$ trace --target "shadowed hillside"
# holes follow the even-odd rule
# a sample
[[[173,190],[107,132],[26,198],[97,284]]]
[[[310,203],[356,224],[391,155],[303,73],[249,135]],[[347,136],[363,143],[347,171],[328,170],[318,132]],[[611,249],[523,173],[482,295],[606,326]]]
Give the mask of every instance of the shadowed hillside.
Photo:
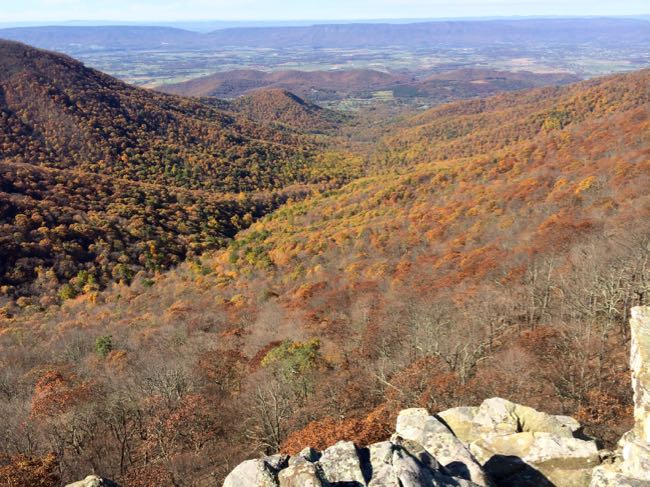
[[[77,169],[135,180],[162,183],[185,187],[230,191],[277,188],[289,183],[306,179],[308,141],[297,138],[291,134],[268,129],[196,101],[173,97],[132,87],[91,69],[67,57],[34,49],[17,43],[0,42],[0,85],[3,120],[0,141],[3,157],[51,167]]]
[[[298,124],[319,120],[319,108],[296,102],[297,110],[289,111],[290,95],[278,94],[282,104],[274,109],[272,98],[241,107],[247,116],[221,110],[210,104],[134,88],[61,55],[6,41],[0,41],[0,242],[0,293],[4,296],[43,298],[42,304],[65,299],[86,290],[94,292],[113,279],[128,282],[140,270],[156,272],[181,262],[184,258],[222,246],[225,240],[288,198],[300,198],[311,191],[340,185],[354,175],[359,166],[338,164],[345,156],[326,161],[315,140],[287,127],[294,117]],[[286,125],[267,126],[277,114]]]

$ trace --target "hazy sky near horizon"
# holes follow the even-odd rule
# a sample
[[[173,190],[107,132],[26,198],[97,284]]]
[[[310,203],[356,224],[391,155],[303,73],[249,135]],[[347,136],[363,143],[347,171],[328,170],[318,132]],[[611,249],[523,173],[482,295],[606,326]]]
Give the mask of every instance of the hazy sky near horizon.
[[[404,18],[433,18],[499,16],[526,16],[629,15],[650,14],[650,0],[387,0],[180,0],[176,1],[162,0],[0,0],[0,22],[91,20],[143,21],[232,20],[314,20]]]

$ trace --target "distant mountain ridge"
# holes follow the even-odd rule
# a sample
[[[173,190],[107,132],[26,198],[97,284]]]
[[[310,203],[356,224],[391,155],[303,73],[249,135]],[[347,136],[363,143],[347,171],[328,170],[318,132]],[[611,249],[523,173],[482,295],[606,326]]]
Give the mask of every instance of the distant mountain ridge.
[[[227,45],[267,47],[303,46],[352,48],[357,47],[405,46],[414,47],[462,45],[475,47],[493,43],[546,42],[553,44],[573,43],[577,37],[586,43],[592,42],[614,45],[640,39],[650,39],[648,23],[640,20],[612,19],[539,19],[534,20],[492,21],[459,21],[427,22],[408,24],[378,24],[320,25],[308,27],[229,29],[216,31],[207,35],[211,41]]]
[[[490,44],[530,42],[551,45],[573,44],[577,38],[583,43],[605,46],[650,42],[650,22],[643,19],[589,18],[585,19],[549,19],[436,21],[404,24],[379,23],[323,24],[309,26],[247,27],[221,29],[205,34],[169,27],[111,26],[88,27],[78,26],[26,27],[0,29],[0,38],[24,42],[39,47],[72,53],[93,50],[109,50],[118,46],[124,49],[166,49],[217,48],[225,46],[282,48],[299,46],[341,48],[401,46],[408,47],[428,47],[453,46],[480,47]]]
[[[23,27],[0,29],[0,38],[22,42],[36,47],[67,52],[73,52],[82,50],[113,49],[117,48],[126,49],[154,49],[166,46],[170,48],[177,47],[188,47],[198,45],[201,35],[195,32],[169,27],[135,26],[46,26],[42,27]]]

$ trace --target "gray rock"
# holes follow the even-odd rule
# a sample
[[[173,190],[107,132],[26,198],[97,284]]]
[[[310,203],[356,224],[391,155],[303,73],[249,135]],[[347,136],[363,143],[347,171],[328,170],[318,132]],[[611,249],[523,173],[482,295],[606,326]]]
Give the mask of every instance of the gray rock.
[[[302,463],[298,463],[291,465],[279,473],[278,478],[280,487],[322,487],[322,483],[315,464],[305,461]]]
[[[367,487],[431,487],[435,486],[446,487],[479,487],[468,480],[452,477],[420,444],[394,436],[392,440],[375,444],[369,447],[369,460],[371,464],[372,477]]]
[[[352,442],[346,441],[339,441],[339,442],[323,451],[322,455],[318,463],[322,469],[323,480],[329,483],[348,483],[352,486],[358,485],[365,486],[366,482],[361,468],[361,464],[356,447]]]
[[[572,437],[574,432],[581,428],[578,422],[565,416],[554,416],[541,412],[529,407],[520,405],[501,398],[492,398],[484,401],[478,409],[473,420],[473,430],[471,434],[475,439],[487,432],[492,433],[510,434],[524,432],[545,432],[564,437]]]
[[[604,465],[595,468],[593,471],[590,487],[650,487],[650,481],[648,481],[632,478],[621,473],[617,466]]]
[[[624,442],[622,452],[623,461],[621,465],[621,470],[623,474],[642,480],[650,482],[650,444],[645,444],[635,435],[633,440]]]
[[[273,470],[278,471],[288,466],[288,461],[290,457],[288,455],[276,454],[277,455],[268,456],[264,458],[264,462]]]
[[[397,478],[400,486],[405,487],[417,487],[434,485],[433,472],[424,466],[404,449],[400,447],[393,449],[392,463],[394,474]]]
[[[254,459],[243,462],[232,471],[226,478],[222,487],[279,487],[276,478],[276,471],[262,459]]]
[[[432,416],[424,409],[415,408],[401,411],[398,416],[396,430],[397,434],[406,439],[414,441],[423,446],[425,450],[444,466],[453,476],[471,481],[482,486],[490,486],[492,483],[470,451],[452,432],[448,427]]]
[[[299,455],[304,458],[308,461],[314,463],[312,462],[316,462],[320,459],[321,455],[322,454],[318,451],[310,447],[307,447],[300,452]]]
[[[456,407],[440,412],[435,416],[438,417],[443,421],[462,442],[469,443],[475,439],[472,434],[472,431],[474,423],[474,418],[478,411],[479,407]]]
[[[88,475],[85,479],[75,482],[66,485],[65,487],[120,487],[116,483],[108,479],[104,479],[96,475]]]
[[[639,443],[645,445],[650,445],[650,306],[633,308],[630,322],[631,330],[631,354],[632,386],[634,394],[634,433]],[[650,471],[641,472],[650,477]]]
[[[513,472],[508,478],[515,478],[515,473],[528,477],[535,476],[542,476],[559,487],[585,487],[589,485],[590,481],[591,470],[600,463],[600,457],[595,442],[560,436],[553,433],[545,433],[522,432],[508,435],[496,433],[485,435],[470,445],[471,450],[483,464],[487,471],[496,478],[502,478],[504,466],[503,458],[523,462],[522,467],[518,472]]]
[[[368,484],[368,487],[400,487],[399,481],[393,465],[393,453],[396,446],[389,441],[385,441],[368,446],[369,460],[371,467],[372,477]]]

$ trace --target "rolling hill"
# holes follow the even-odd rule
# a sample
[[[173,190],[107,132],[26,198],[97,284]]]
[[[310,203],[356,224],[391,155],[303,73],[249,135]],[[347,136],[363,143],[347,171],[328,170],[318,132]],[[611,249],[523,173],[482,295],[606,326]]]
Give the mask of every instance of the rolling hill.
[[[12,42],[0,41],[0,214],[1,235],[0,286],[4,296],[43,298],[47,302],[76,294],[84,288],[97,290],[113,279],[129,281],[138,270],[159,271],[210,248],[217,248],[241,229],[288,198],[300,198],[313,189],[335,186],[347,180],[356,168],[325,164],[314,140],[292,129],[253,122],[249,117],[221,110],[210,104],[135,88],[88,68],[70,58]],[[282,107],[287,107],[288,97],[280,93]],[[307,112],[316,108],[296,103]],[[274,102],[267,97],[265,110]],[[248,104],[248,112],[257,106]]]
[[[212,96],[222,98],[235,98],[261,88],[277,88],[287,90],[300,96],[316,100],[323,97],[341,97],[358,92],[370,91],[403,83],[412,79],[404,75],[387,73],[373,70],[356,69],[356,70],[308,71],[291,70],[267,72],[252,70],[236,70],[214,74],[173,85],[163,85],[159,89],[168,93],[186,96]]]
[[[314,132],[333,131],[345,118],[340,114],[308,102],[288,91],[276,88],[270,88],[257,90],[245,96],[239,97],[228,104],[230,110],[244,115],[251,119],[261,123],[274,123],[291,127],[307,132]]]
[[[505,91],[514,91],[542,86],[559,85],[579,81],[577,76],[565,73],[551,73],[513,72],[476,68],[454,70],[418,77],[413,74],[380,72],[373,70],[291,71],[264,72],[252,70],[237,70],[217,73],[178,84],[161,85],[157,89],[163,92],[185,96],[235,99],[240,96],[251,95],[262,89],[276,89],[287,90],[305,99],[318,103],[330,103],[353,98],[371,99],[376,92],[390,92],[394,101],[422,105],[433,105],[468,98],[489,96]]]
[[[287,205],[257,221],[225,247],[163,274],[119,284],[100,294],[84,293],[44,312],[22,313],[14,302],[3,307],[8,318],[0,327],[0,364],[12,363],[11,373],[2,384],[11,393],[0,396],[0,410],[7,419],[0,433],[17,443],[37,441],[40,456],[85,433],[81,447],[62,447],[56,461],[65,478],[81,478],[90,466],[130,486],[145,478],[171,484],[179,478],[208,483],[220,478],[251,453],[291,452],[348,438],[362,445],[384,438],[398,409],[419,406],[434,411],[498,395],[555,413],[575,415],[586,427],[586,432],[612,444],[630,425],[631,403],[625,367],[628,343],[626,318],[629,307],[647,300],[650,206],[650,70],[560,86],[442,105],[396,124],[377,148],[369,174],[342,186]],[[23,431],[29,417],[34,430]]]

